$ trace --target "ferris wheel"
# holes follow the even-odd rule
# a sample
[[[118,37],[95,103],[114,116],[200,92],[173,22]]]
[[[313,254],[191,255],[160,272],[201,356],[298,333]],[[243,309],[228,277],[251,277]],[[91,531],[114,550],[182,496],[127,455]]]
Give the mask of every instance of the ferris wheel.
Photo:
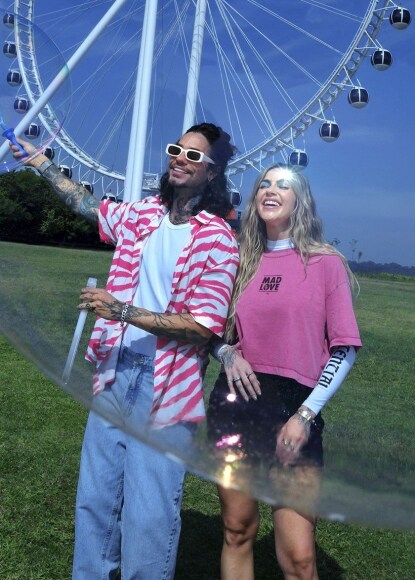
[[[207,0],[203,27],[203,39],[194,122],[212,121],[228,131],[240,151],[230,164],[228,173],[231,181],[251,168],[260,168],[267,158],[279,156],[293,165],[307,166],[305,132],[317,122],[319,136],[329,143],[339,138],[341,128],[336,121],[333,102],[345,91],[351,107],[362,108],[369,102],[369,91],[359,80],[356,73],[366,59],[378,70],[384,70],[392,64],[392,53],[380,43],[382,25],[387,22],[399,30],[407,27],[412,19],[409,11],[390,0],[338,0],[335,4],[322,0],[245,0],[242,8],[239,0]],[[111,191],[116,198],[122,196],[136,82],[136,74],[145,16],[145,0],[130,0],[114,17],[71,75],[72,105],[48,155],[54,156],[62,171],[83,183],[98,195]],[[154,189],[165,165],[164,144],[180,135],[185,105],[197,0],[165,0],[158,2],[154,46],[148,132],[143,150],[145,188]],[[6,82],[16,90],[15,112],[22,115],[34,104],[44,89],[48,75],[48,57],[40,61],[32,28],[11,22],[15,13],[17,22],[33,22],[53,40],[66,61],[80,45],[89,30],[113,3],[109,0],[90,0],[87,4],[69,0],[51,3],[46,0],[14,0],[2,21],[9,29],[4,41],[3,54],[10,58]],[[37,140],[41,131],[53,132],[59,120],[52,105],[42,111],[39,121],[30,124],[24,135]]]

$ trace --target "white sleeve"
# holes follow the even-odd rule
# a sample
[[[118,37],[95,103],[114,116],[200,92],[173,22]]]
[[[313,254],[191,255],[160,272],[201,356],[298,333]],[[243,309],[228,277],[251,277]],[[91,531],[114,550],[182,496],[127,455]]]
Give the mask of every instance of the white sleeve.
[[[355,361],[356,355],[356,349],[352,346],[340,346],[335,348],[318,381],[312,392],[302,404],[315,413],[319,413],[324,406],[336,392],[346,378]]]

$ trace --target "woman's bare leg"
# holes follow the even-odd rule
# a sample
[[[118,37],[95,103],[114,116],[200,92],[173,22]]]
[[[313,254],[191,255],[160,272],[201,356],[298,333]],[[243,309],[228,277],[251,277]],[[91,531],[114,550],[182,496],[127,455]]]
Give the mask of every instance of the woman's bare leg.
[[[289,508],[277,508],[273,510],[274,530],[277,560],[284,574],[285,580],[318,580],[316,562],[315,539],[315,517],[299,513]]]
[[[224,538],[221,559],[221,580],[254,580],[253,548],[259,525],[259,519],[258,502],[244,493],[218,486],[224,529]]]

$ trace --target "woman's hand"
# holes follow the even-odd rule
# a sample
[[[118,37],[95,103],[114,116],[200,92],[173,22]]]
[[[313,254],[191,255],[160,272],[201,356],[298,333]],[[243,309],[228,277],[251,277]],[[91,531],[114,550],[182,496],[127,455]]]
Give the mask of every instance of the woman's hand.
[[[124,303],[116,299],[104,289],[98,288],[86,287],[81,290],[80,298],[81,302],[78,306],[78,310],[86,309],[107,320],[121,320],[121,314]]]
[[[295,413],[282,427],[277,437],[277,444],[276,453],[279,460],[283,465],[289,465],[295,463],[302,448],[307,442],[310,435],[311,424]]]
[[[227,346],[221,353],[221,357],[224,369],[226,373],[230,392],[235,395],[239,392],[246,402],[251,398],[256,400],[257,396],[261,394],[260,384],[248,361],[247,362],[235,347]]]

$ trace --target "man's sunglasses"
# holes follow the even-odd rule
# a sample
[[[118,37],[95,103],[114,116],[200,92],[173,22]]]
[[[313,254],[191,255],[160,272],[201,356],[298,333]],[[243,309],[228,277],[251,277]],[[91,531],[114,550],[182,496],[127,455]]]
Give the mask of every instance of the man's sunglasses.
[[[204,161],[215,165],[215,162],[205,154],[203,152],[193,149],[185,149],[179,145],[173,144],[168,144],[165,151],[169,156],[173,157],[177,157],[184,153],[187,160],[193,162],[199,163]]]

